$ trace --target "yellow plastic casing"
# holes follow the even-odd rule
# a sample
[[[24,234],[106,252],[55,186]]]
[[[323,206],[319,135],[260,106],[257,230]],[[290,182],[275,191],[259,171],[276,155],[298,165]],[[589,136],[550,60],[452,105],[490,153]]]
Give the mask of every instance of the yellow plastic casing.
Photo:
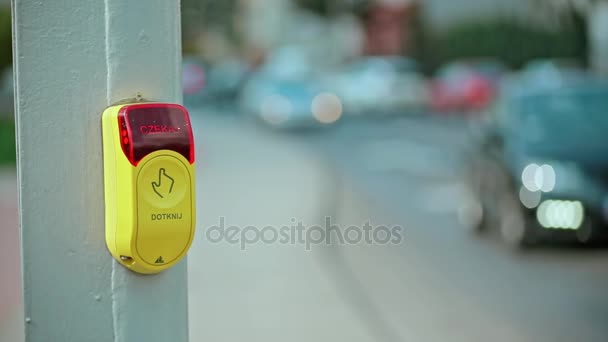
[[[195,166],[179,153],[166,149],[157,150],[145,156],[134,166],[123,152],[118,117],[124,106],[136,106],[140,104],[133,103],[113,106],[106,109],[102,116],[102,125],[105,209],[105,234],[107,247],[114,258],[120,263],[134,272],[146,274],[158,273],[171,267],[185,256],[193,240],[195,229]]]

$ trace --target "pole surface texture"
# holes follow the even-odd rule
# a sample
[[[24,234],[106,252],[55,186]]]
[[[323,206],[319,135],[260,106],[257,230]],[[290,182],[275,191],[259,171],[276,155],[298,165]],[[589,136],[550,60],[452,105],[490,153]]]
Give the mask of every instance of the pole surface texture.
[[[19,192],[26,341],[99,342],[179,342],[188,340],[186,258],[171,269],[158,275],[144,276],[129,272],[113,260],[105,246],[101,128],[101,112],[110,104],[139,95],[148,100],[181,103],[181,42],[179,2],[164,0],[93,0],[51,1],[13,0],[13,21]]]

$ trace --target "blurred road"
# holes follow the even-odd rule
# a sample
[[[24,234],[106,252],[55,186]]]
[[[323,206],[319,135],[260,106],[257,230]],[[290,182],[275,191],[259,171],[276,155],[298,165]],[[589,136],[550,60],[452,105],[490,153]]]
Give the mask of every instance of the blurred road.
[[[419,341],[528,341],[608,341],[608,270],[608,251],[598,249],[542,248],[524,253],[514,253],[498,242],[473,236],[463,228],[460,206],[467,197],[463,188],[464,156],[471,143],[470,126],[463,121],[448,119],[442,120],[421,117],[377,121],[368,120],[346,121],[334,131],[298,137],[309,142],[311,148],[323,154],[347,184],[356,189],[367,210],[355,207],[345,198],[337,215],[352,222],[360,222],[370,216],[376,217],[375,223],[401,224],[407,228],[404,245],[393,248],[370,246],[341,247],[344,259],[378,314],[384,321],[384,328],[392,330],[389,336],[411,337]]]
[[[267,130],[231,115],[220,117],[191,112],[197,145],[198,194],[197,235],[188,256],[190,341],[368,341],[372,340],[364,324],[341,295],[343,289],[334,285],[330,275],[323,268],[315,251],[307,252],[302,244],[265,244],[259,241],[242,249],[239,243],[228,243],[225,239],[214,243],[215,234],[207,236],[206,232],[225,221],[224,227],[234,226],[244,229],[248,226],[256,227],[292,225],[299,220],[305,225],[320,224],[328,198],[333,199],[327,171],[319,158],[293,139],[269,134]]]
[[[23,335],[22,310],[20,294],[20,290],[21,280],[19,276],[20,272],[19,245],[18,219],[17,212],[17,197],[16,174],[14,168],[6,168],[0,168],[0,278],[0,341],[20,341],[24,339]]]
[[[513,253],[496,241],[472,236],[464,229],[460,206],[466,197],[463,183],[464,157],[471,144],[471,126],[459,119],[406,118],[382,120],[346,120],[336,127],[327,130],[290,133],[276,132],[238,119],[224,113],[224,117],[202,116],[199,127],[225,128],[211,134],[202,145],[217,151],[215,159],[203,155],[214,172],[198,178],[213,183],[202,187],[220,201],[199,211],[210,216],[206,228],[221,215],[236,225],[284,224],[294,217],[314,225],[328,215],[343,228],[349,225],[360,225],[369,220],[375,225],[403,225],[406,229],[404,244],[384,246],[363,244],[349,245],[315,246],[307,253],[303,246],[255,245],[242,252],[237,246],[204,243],[202,234],[198,234],[199,246],[190,253],[190,297],[193,340],[223,337],[227,340],[248,338],[255,341],[291,340],[432,341],[607,341],[608,300],[606,296],[608,252],[599,249],[541,248],[523,253]],[[226,146],[216,145],[223,134]],[[228,183],[217,183],[217,179],[230,179]],[[227,169],[224,163],[235,164]]]

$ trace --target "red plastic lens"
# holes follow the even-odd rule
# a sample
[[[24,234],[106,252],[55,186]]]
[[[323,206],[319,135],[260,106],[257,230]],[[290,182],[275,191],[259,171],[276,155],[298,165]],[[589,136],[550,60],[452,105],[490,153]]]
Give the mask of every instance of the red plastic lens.
[[[135,165],[148,154],[160,150],[172,150],[184,156],[190,163],[194,163],[194,143],[190,120],[187,110],[182,106],[174,104],[139,104],[126,106],[119,111],[118,119],[119,129],[122,133],[121,143],[123,151],[131,163]]]

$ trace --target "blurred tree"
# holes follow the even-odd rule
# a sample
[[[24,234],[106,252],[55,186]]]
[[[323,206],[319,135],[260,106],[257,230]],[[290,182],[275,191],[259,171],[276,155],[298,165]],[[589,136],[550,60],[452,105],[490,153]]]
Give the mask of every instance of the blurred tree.
[[[7,164],[7,163],[11,164],[15,162],[16,157],[15,136],[15,128],[14,123],[12,119],[2,119],[0,114],[0,165]]]
[[[423,46],[424,50],[420,55],[428,70],[434,70],[439,66],[451,60],[483,57],[495,57],[514,68],[520,67],[529,60],[540,58],[569,58],[582,59],[583,55],[579,45],[577,29],[570,25],[566,25],[557,29],[549,29],[531,26],[518,21],[498,18],[499,19],[487,19],[462,23],[445,32],[427,37]]]
[[[299,7],[309,10],[321,15],[329,15],[331,5],[330,7],[329,3],[333,1],[319,0],[297,0],[296,3],[297,3]]]
[[[542,13],[546,13],[556,21],[572,21],[575,26],[579,27],[579,32],[586,59],[598,72],[608,75],[608,0],[533,0],[536,5],[541,9]]]
[[[220,32],[229,39],[233,40],[237,39],[234,20],[238,4],[238,0],[181,0],[182,20],[182,36],[184,53],[199,53],[198,41],[203,33],[211,31],[216,32]]]
[[[0,72],[5,68],[11,65],[12,61],[12,52],[11,13],[10,8],[0,8]]]
[[[606,0],[532,0],[535,4],[537,6],[546,14],[552,15],[554,17],[559,17],[570,14],[572,12],[586,13],[592,9],[595,4]]]
[[[296,2],[300,7],[314,12],[321,15],[330,16],[346,12],[351,13],[360,13],[365,11],[373,2],[372,0],[296,0]]]

